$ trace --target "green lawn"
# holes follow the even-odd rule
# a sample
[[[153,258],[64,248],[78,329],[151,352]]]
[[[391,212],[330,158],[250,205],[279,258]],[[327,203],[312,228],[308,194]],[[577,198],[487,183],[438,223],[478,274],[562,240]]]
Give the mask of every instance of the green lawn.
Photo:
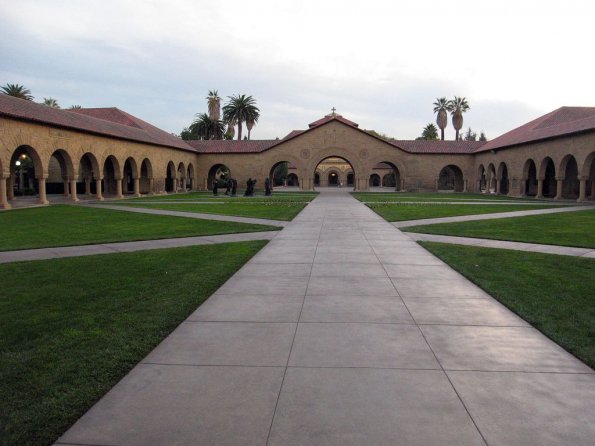
[[[292,220],[307,204],[307,202],[277,202],[273,201],[256,203],[247,201],[237,202],[229,200],[225,200],[211,204],[200,204],[188,202],[154,203],[149,202],[137,203],[133,201],[114,203],[121,205],[154,209],[224,215],[247,217],[288,221]]]
[[[405,231],[434,234],[516,241],[535,243],[578,247],[595,248],[595,209],[583,211],[489,220],[415,226],[404,228]]]
[[[595,287],[595,259],[590,259],[506,250],[483,248],[428,242],[423,242],[422,245],[471,280],[539,330],[592,367],[595,367],[595,301],[593,294]]]
[[[400,202],[423,201],[459,201],[463,202],[468,201],[499,201],[532,202],[539,201],[532,198],[524,198],[511,197],[504,195],[481,194],[473,193],[446,193],[424,192],[415,193],[399,192],[353,192],[352,195],[357,199],[364,202]]]
[[[423,203],[412,203],[402,202],[400,203],[366,203],[369,207],[381,216],[388,221],[399,221],[446,217],[466,215],[484,214],[515,211],[545,209],[555,206],[545,204],[541,205],[505,204],[452,204],[431,202]]]
[[[46,207],[13,210],[0,213],[0,251],[113,242],[156,239],[260,231],[278,230],[278,227],[259,225],[192,219],[179,217],[152,215],[68,205],[55,205]]]
[[[0,445],[50,445],[92,405],[238,269],[267,243],[263,241],[248,242],[95,256],[0,265],[0,281],[2,289],[0,300]]]

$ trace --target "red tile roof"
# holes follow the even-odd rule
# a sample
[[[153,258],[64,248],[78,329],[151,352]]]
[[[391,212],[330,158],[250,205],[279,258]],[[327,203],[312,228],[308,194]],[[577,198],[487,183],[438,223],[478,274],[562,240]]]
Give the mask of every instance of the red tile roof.
[[[282,140],[199,140],[188,140],[187,143],[199,153],[260,153],[272,147],[280,142]]]
[[[407,152],[412,153],[439,154],[468,154],[473,153],[487,142],[482,141],[467,141],[415,140],[390,140],[389,143]]]
[[[72,129],[88,133],[162,146],[191,151],[196,151],[181,139],[131,115],[116,108],[94,109],[72,109],[68,110],[56,109],[30,101],[16,98],[6,95],[0,95],[0,116],[32,122],[46,124],[68,129]]]
[[[562,107],[506,133],[488,142],[475,152],[480,152],[518,145],[519,144],[549,139],[569,134],[595,130],[595,107]]]
[[[309,124],[310,129],[321,125],[333,120],[336,120],[341,122],[352,127],[358,128],[358,124],[352,121],[345,119],[342,115],[334,114],[329,114],[322,118]]]

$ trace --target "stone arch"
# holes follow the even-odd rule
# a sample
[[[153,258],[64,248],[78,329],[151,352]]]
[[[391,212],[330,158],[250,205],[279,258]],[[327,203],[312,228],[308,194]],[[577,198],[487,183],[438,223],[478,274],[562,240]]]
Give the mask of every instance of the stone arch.
[[[531,196],[536,196],[538,191],[538,184],[536,162],[530,158],[526,160],[523,169],[523,175],[522,179],[525,185],[524,191],[524,195]]]
[[[231,177],[232,173],[230,169],[224,164],[218,163],[220,164],[214,164],[209,170],[208,176],[207,185],[208,190],[212,190],[213,185],[214,181],[218,182],[219,187],[225,187],[225,181]]]
[[[349,187],[353,187],[354,185],[354,173],[351,171],[347,173],[346,178],[346,185]]]
[[[71,192],[69,189],[69,183],[71,180],[75,180],[74,168],[72,160],[69,154],[64,149],[56,149],[50,156],[48,160],[48,177],[46,181],[46,189],[48,194],[61,194],[68,196]],[[76,191],[74,191],[74,196],[76,196]]]
[[[315,172],[314,179],[314,186],[316,187],[320,186],[320,174],[317,172]]]
[[[538,191],[538,197],[542,196],[545,197],[555,197],[557,194],[557,184],[555,172],[555,165],[551,157],[547,157],[542,160],[539,168],[538,175],[538,181],[542,181],[542,189],[540,195]]]
[[[480,164],[478,168],[477,177],[477,191],[483,193],[487,192],[487,185],[486,170],[483,164]]]
[[[438,176],[437,185],[437,190],[451,190],[455,192],[463,192],[465,188],[464,187],[464,181],[462,169],[458,166],[453,164],[449,164],[441,169]]]
[[[579,197],[580,187],[578,166],[575,156],[568,154],[562,158],[559,168],[558,180],[562,182],[558,184],[558,188],[561,184],[561,196],[563,198],[570,198],[575,199]]]
[[[486,188],[488,193],[495,192],[496,192],[496,181],[497,183],[496,171],[495,167],[493,163],[488,164],[487,173],[487,188]]]
[[[48,203],[46,198],[45,185],[47,174],[45,167],[37,151],[31,145],[19,145],[13,152],[9,163],[10,175],[8,182],[7,195],[9,200],[15,199],[15,195],[39,195],[39,203],[44,204]]]
[[[86,152],[81,157],[79,161],[78,175],[79,185],[77,186],[78,192],[83,193],[86,195],[96,194],[98,200],[102,200],[101,181],[103,177],[102,172],[99,166],[99,162],[94,154],[90,152]]]
[[[311,189],[314,187],[314,177],[318,165],[328,158],[340,158],[350,165],[351,169],[354,173],[355,182],[354,186],[355,190],[367,190],[367,177],[361,178],[356,175],[362,175],[365,171],[359,161],[353,161],[353,154],[347,150],[338,148],[336,149],[328,149],[317,151],[317,153],[311,157],[307,164],[306,168],[307,176],[302,183],[302,188]]]
[[[372,173],[369,177],[369,187],[380,187],[381,183],[381,179],[379,175],[375,173]]]
[[[148,194],[153,193],[153,170],[151,162],[148,158],[144,158],[141,164],[139,175],[140,175],[139,182],[139,192],[142,194]]]
[[[303,181],[304,169],[303,162],[297,158],[292,156],[278,155],[269,162],[270,167],[268,171],[269,178],[273,187],[278,186],[283,186],[286,182],[289,174],[294,173],[297,177],[297,183],[301,185]],[[284,164],[287,168],[287,173],[284,172]],[[293,172],[289,172],[290,168]]]
[[[506,195],[509,193],[510,186],[508,172],[508,168],[505,162],[501,162],[499,165],[497,175],[497,188],[496,193]]]
[[[139,194],[139,192],[135,186],[136,180],[140,179],[139,178],[139,171],[138,166],[136,161],[133,157],[129,157],[124,161],[123,174],[123,193],[127,194],[132,193]]]
[[[585,189],[584,196],[591,200],[595,200],[595,151],[589,154],[585,160],[580,171],[581,179],[585,181],[585,185],[583,186]]]
[[[372,169],[389,169],[392,171],[385,174],[381,173],[377,173],[380,178],[380,187],[389,187],[393,188],[397,191],[402,190],[404,185],[404,181],[402,178],[402,171],[400,167],[392,161],[388,161],[384,159],[380,159],[382,160],[372,165]],[[371,177],[372,171],[369,177],[370,179],[370,186],[372,186]]]
[[[187,169],[187,178],[188,182],[187,187],[188,189],[193,190],[195,189],[195,171],[193,163],[189,162]]]
[[[179,188],[183,191],[187,190],[186,189],[187,178],[186,175],[186,168],[184,163],[180,162],[178,165],[177,172],[176,172],[179,183]]]
[[[166,173],[165,188],[166,192],[171,193],[176,191],[176,170],[173,161],[169,161],[166,168]]]
[[[122,173],[120,163],[114,155],[109,155],[105,160],[103,166],[103,190],[105,193],[112,194],[118,197],[122,196]]]
[[[292,172],[287,175],[287,180],[286,182],[287,186],[295,187],[299,187],[299,178],[297,174]]]

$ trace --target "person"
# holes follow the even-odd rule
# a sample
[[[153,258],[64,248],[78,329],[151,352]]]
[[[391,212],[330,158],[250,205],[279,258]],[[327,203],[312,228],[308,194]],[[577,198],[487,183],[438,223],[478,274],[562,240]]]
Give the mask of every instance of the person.
[[[219,180],[215,179],[213,181],[213,195],[217,196],[218,194],[218,181]]]
[[[251,177],[247,180],[246,185],[246,189],[244,195],[245,196],[251,196],[252,181]]]
[[[265,196],[270,196],[271,194],[271,190],[270,179],[268,176],[265,180],[264,184],[265,186]]]
[[[231,190],[232,186],[232,180],[230,177],[226,182],[226,188],[225,195],[230,195]]]
[[[234,197],[236,196],[237,186],[237,180],[236,180],[232,178],[231,180],[232,182],[232,187],[231,196]]]

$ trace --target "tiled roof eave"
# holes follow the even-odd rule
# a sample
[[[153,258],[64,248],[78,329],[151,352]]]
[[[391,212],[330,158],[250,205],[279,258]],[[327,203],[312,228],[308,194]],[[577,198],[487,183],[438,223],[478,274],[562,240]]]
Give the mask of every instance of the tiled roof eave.
[[[566,132],[562,132],[555,135],[546,136],[533,138],[515,142],[493,147],[486,148],[482,147],[473,152],[475,154],[505,149],[509,149],[529,144],[535,144],[551,140],[567,137],[570,135],[577,135],[595,132],[595,128],[588,128],[581,130],[571,130]]]
[[[187,147],[182,147],[151,141],[150,139],[134,138],[122,136],[116,136],[107,132],[95,131],[88,129],[83,129],[79,127],[62,124],[58,124],[50,121],[36,118],[19,116],[4,112],[0,112],[0,117],[11,119],[24,122],[28,122],[50,126],[55,128],[59,128],[67,130],[73,130],[77,132],[94,135],[105,137],[112,139],[130,141],[132,142],[148,144],[156,146],[170,148],[178,150],[182,150],[194,153],[198,153],[195,149],[189,146]]]

